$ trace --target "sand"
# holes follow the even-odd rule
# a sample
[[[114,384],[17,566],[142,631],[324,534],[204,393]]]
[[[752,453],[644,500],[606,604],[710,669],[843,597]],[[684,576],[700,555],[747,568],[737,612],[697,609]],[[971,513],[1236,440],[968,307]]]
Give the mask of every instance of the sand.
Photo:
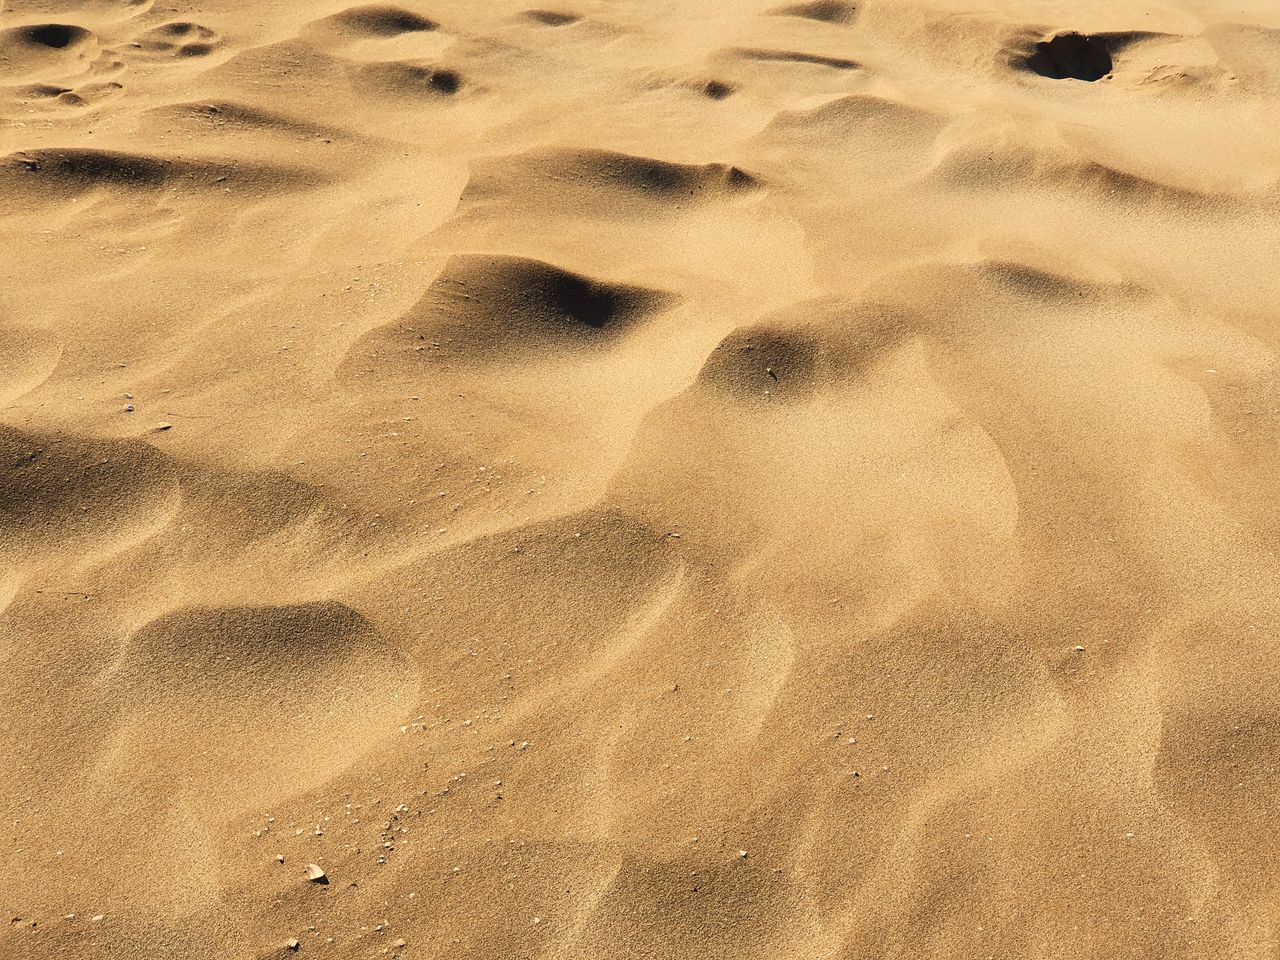
[[[2,0],[0,31],[0,957],[8,958],[732,958],[736,960],[1274,958],[1280,950],[1280,598],[1280,131],[1280,6],[1272,0],[572,0],[535,10],[516,0],[405,0],[401,6],[349,6],[340,0]]]

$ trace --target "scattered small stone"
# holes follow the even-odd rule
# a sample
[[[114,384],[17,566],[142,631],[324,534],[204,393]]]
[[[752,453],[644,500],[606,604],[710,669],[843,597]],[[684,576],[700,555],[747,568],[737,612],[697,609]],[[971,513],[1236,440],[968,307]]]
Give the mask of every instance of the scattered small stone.
[[[407,945],[406,941],[403,938],[395,940],[394,947],[398,949],[404,949]]]
[[[131,413],[135,411],[135,405],[130,403],[124,406],[124,411],[127,413]]]
[[[1084,652],[1086,648],[1082,645],[1077,645],[1073,648],[1075,652]]]
[[[327,885],[329,882],[324,870],[316,864],[307,864],[304,869],[308,880],[318,884]]]
[[[740,859],[747,859],[749,855],[746,850],[739,850],[738,855]]]
[[[297,938],[292,938],[287,941],[286,945],[287,949],[293,952],[297,952],[300,948],[300,942]]]
[[[101,922],[105,920],[105,915],[98,914],[100,915],[95,915],[91,918],[92,922],[97,923]]]
[[[277,862],[281,864],[285,864],[285,856],[282,854],[278,854],[276,858]]]

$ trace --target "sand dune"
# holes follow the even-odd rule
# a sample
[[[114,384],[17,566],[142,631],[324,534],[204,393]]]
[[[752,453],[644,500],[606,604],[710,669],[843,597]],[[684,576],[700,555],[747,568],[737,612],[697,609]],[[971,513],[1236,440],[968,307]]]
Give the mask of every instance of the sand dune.
[[[405,0],[400,4],[0,0],[0,547],[1,958],[46,958],[820,958],[1269,958],[1280,950],[1280,685],[1277,672],[1280,390],[1280,133],[1280,8],[1270,1],[583,0],[543,7],[510,0]]]

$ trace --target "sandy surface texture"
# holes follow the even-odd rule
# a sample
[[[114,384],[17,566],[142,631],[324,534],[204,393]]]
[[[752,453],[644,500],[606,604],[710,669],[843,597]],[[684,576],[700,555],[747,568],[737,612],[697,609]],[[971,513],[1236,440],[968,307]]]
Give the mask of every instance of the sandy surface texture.
[[[290,956],[424,960],[1274,960],[1280,950],[1280,269],[1280,4],[1273,0],[562,0],[421,0],[353,6],[338,0],[0,0],[0,958],[238,960]]]

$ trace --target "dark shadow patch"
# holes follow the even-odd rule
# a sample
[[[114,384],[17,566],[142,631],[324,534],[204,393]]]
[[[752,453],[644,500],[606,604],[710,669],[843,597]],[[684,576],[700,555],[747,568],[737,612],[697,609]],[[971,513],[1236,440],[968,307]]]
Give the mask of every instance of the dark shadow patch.
[[[731,190],[745,189],[758,185],[758,180],[738,167],[721,164],[690,165],[673,163],[652,158],[602,151],[583,151],[557,158],[564,166],[563,172],[570,178],[589,181],[639,194],[676,196],[693,194],[714,187]]]
[[[425,96],[434,97],[455,95],[462,89],[464,81],[457,71],[432,65],[409,62],[387,62],[370,64],[359,69],[356,75],[357,85],[369,92],[383,96],[407,99],[421,99]]]
[[[780,62],[813,65],[842,70],[851,70],[859,68],[860,64],[853,60],[793,51],[751,48],[738,48],[732,52],[741,59],[765,62]]]
[[[818,389],[821,370],[821,348],[816,340],[798,332],[757,327],[732,333],[715,348],[699,374],[699,381],[743,400],[766,400],[803,401],[811,398]]]
[[[831,24],[846,25],[854,22],[858,14],[858,8],[855,4],[836,0],[817,0],[813,2],[796,4],[770,10],[770,15],[796,17]]]
[[[1112,54],[1103,38],[1073,33],[1057,35],[1046,41],[1037,43],[1033,51],[1024,61],[1025,68],[1043,77],[1056,80],[1075,79],[1093,83],[1109,75],[1113,68]]]
[[[558,27],[570,25],[581,20],[580,16],[572,14],[541,9],[533,9],[525,12],[524,16],[545,26]]]
[[[317,182],[322,178],[311,171],[261,164],[256,165],[216,160],[191,160],[115,151],[78,148],[49,148],[19,152],[0,159],[0,187],[32,200],[50,200],[96,188],[111,188],[119,190],[153,190],[163,186],[181,183],[189,186],[221,189],[232,186],[265,190],[294,188]]]
[[[279,666],[354,656],[362,645],[377,645],[375,630],[359,613],[341,603],[326,601],[271,607],[186,608],[164,616],[144,626],[130,640],[120,666],[126,673],[183,685],[216,687],[231,675],[241,682],[251,682]]]
[[[263,109],[252,105],[233,101],[220,100],[170,104],[147,111],[145,115],[163,119],[167,123],[180,122],[206,133],[210,129],[228,133],[265,133],[312,139],[339,139],[351,136],[349,132],[341,128],[318,124],[296,117]]]
[[[702,89],[703,94],[710,99],[717,100],[723,100],[730,96],[734,93],[736,88],[730,84],[716,80],[706,82]]]
[[[193,36],[201,36],[206,28],[192,22],[181,21],[167,24],[155,29],[156,34],[168,36],[177,39],[182,39]]]
[[[991,260],[974,269],[978,276],[983,277],[1018,296],[1048,302],[1071,302],[1092,296],[1096,291],[1095,285],[1043,270],[1021,262],[1002,260]]]
[[[482,209],[508,216],[516,209],[558,220],[592,212],[608,216],[678,214],[699,204],[734,201],[754,195],[764,184],[748,171],[725,163],[685,164],[605,150],[587,149],[548,149],[476,160],[461,202],[469,214],[479,214]]]
[[[86,149],[46,149],[20,152],[3,160],[3,167],[10,171],[21,171],[42,182],[57,182],[87,186],[99,184],[130,187],[155,187],[161,185],[181,167],[176,162],[150,156],[114,151]]]
[[[26,43],[54,49],[65,49],[88,38],[92,34],[88,30],[74,25],[58,24],[42,24],[19,29],[18,33]]]
[[[130,46],[135,50],[139,50],[158,58],[172,57],[181,58],[191,58],[205,56],[213,52],[219,41],[219,36],[214,30],[191,21],[176,21],[153,28],[138,36]]]
[[[431,88],[443,94],[450,95],[455,93],[461,88],[462,82],[461,75],[454,70],[444,69],[438,69],[433,71],[427,82]]]
[[[776,313],[749,328],[733,331],[711,353],[698,376],[699,384],[749,402],[806,402],[825,390],[852,385],[918,329],[918,317],[882,300],[847,301],[831,295],[803,302]]]
[[[1086,35],[1075,32],[1062,33],[1038,42],[1014,58],[1014,66],[1049,79],[1060,80],[1072,79],[1096,83],[1114,72],[1114,57],[1128,46],[1161,35],[1148,32],[1133,31]]]
[[[375,4],[351,8],[329,18],[331,22],[355,31],[378,37],[392,37],[407,33],[437,30],[438,24],[427,18],[395,6]]]
[[[159,452],[139,443],[94,440],[30,433],[0,426],[0,535],[20,528],[41,535],[66,536],[68,528],[134,516],[145,510],[152,499],[166,494],[168,483],[176,477],[176,470]]]
[[[452,258],[421,300],[398,323],[367,336],[363,357],[398,357],[412,362],[442,356],[461,360],[480,361],[516,355],[543,347],[592,349],[610,343],[644,317],[669,306],[676,298],[660,291],[590,278],[541,261],[508,256],[460,255]]]
[[[55,98],[72,91],[71,89],[50,84],[33,84],[17,88],[15,92],[20,96],[24,98],[40,99]]]

